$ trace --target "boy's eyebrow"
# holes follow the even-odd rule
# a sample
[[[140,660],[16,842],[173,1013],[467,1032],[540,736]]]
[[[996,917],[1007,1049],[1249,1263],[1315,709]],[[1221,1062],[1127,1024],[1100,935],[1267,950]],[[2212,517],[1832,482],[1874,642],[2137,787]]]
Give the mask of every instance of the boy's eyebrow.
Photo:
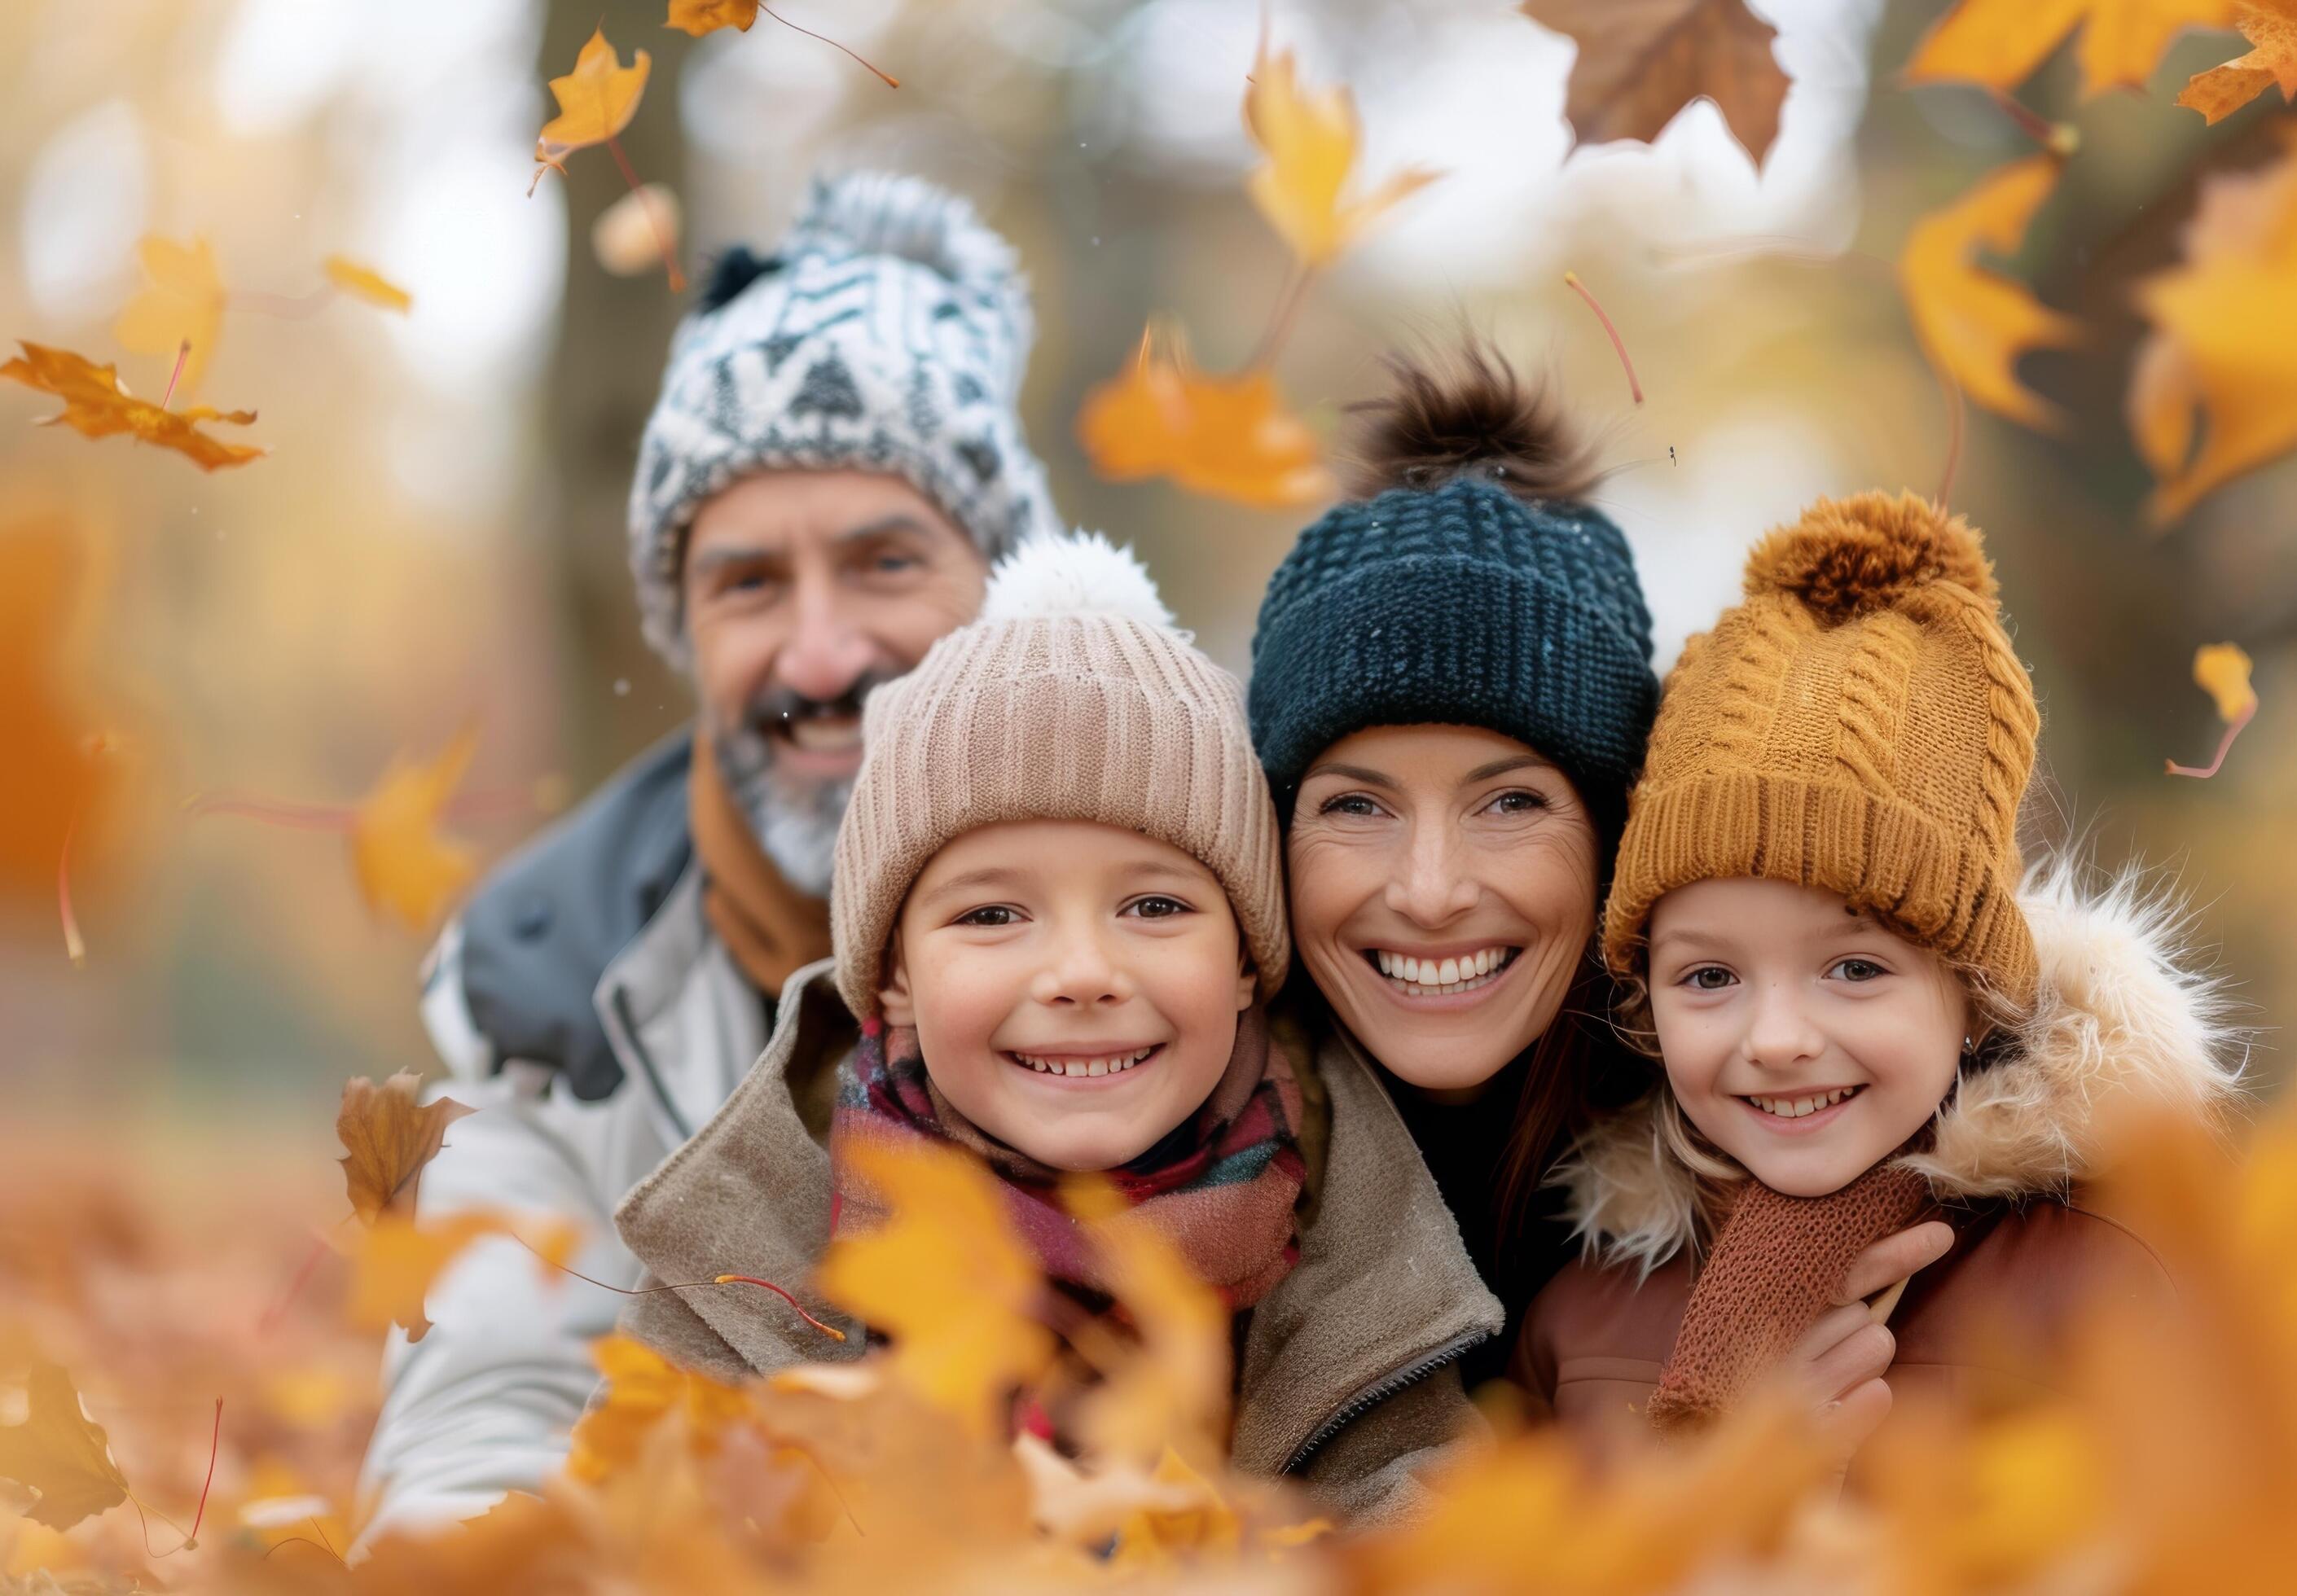
[[[1004,867],[985,867],[960,874],[933,884],[924,895],[931,897],[982,887],[1008,885],[1020,878],[1022,872]]]

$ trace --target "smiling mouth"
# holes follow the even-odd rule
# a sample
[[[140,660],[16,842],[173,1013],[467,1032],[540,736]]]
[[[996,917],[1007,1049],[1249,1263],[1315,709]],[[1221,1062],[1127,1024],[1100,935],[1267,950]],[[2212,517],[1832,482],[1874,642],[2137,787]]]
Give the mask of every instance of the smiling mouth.
[[[1516,946],[1494,945],[1468,954],[1440,958],[1423,958],[1383,949],[1363,949],[1363,958],[1396,991],[1407,996],[1447,996],[1476,990],[1493,982],[1512,964],[1523,950]]]
[[[773,724],[771,734],[808,753],[841,753],[860,750],[863,732],[859,716],[837,715],[813,715],[788,718]]]
[[[1797,1119],[1824,1111],[1858,1094],[1865,1089],[1862,1084],[1791,1096],[1740,1094],[1740,1100],[1762,1113],[1779,1119]]]
[[[1098,1078],[1128,1072],[1144,1065],[1162,1050],[1162,1043],[1097,1055],[1052,1055],[1009,1051],[1004,1055],[1016,1065],[1036,1074],[1074,1078]]]

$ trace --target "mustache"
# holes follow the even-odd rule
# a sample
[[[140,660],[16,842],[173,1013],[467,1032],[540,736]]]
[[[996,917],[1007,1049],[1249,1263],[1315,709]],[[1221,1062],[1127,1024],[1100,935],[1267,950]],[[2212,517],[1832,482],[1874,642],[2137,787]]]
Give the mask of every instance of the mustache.
[[[863,670],[844,692],[830,699],[815,699],[785,687],[770,687],[753,697],[742,712],[740,721],[743,728],[762,736],[794,723],[806,720],[859,718],[868,695],[877,687],[898,678],[900,672],[872,668]]]

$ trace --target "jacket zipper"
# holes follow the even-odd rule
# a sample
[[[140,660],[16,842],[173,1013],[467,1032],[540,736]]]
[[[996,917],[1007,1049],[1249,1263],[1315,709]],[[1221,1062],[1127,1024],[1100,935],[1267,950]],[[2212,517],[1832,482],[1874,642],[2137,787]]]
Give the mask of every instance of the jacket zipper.
[[[1299,1473],[1316,1452],[1331,1441],[1346,1426],[1389,1397],[1426,1378],[1491,1338],[1486,1332],[1476,1331],[1457,1338],[1413,1362],[1375,1381],[1348,1400],[1308,1437],[1285,1461],[1279,1473],[1288,1475]]]

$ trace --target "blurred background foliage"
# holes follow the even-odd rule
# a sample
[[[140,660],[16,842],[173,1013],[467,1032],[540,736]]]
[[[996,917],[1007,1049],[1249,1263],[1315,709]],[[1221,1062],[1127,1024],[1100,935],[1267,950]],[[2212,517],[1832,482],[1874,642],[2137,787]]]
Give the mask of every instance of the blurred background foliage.
[[[525,193],[547,93],[594,28],[654,57],[646,98],[622,143],[637,171],[680,200],[689,276],[730,243],[770,240],[819,166],[887,164],[960,187],[1017,243],[1036,284],[1040,334],[1023,410],[1066,516],[1139,545],[1186,625],[1240,672],[1264,580],[1315,506],[1276,514],[1094,476],[1074,430],[1086,392],[1123,368],[1152,317],[1174,316],[1208,368],[1243,362],[1284,284],[1288,257],[1240,187],[1255,158],[1238,112],[1262,19],[1246,0],[807,0],[782,8],[901,78],[891,90],[827,45],[769,22],[693,41],[662,26],[663,1],[19,0],[0,16],[0,332],[116,360],[136,393],[161,393],[170,361],[118,350],[112,326],[139,286],[139,238],[208,239],[235,296],[197,398],[258,410],[261,462],[209,476],[167,453],[30,427],[53,401],[0,389],[0,539],[49,539],[74,706],[119,772],[82,832],[75,884],[86,961],[69,963],[53,901],[0,900],[0,1074],[12,1109],[142,1118],[317,1111],[347,1077],[429,1064],[413,1002],[425,938],[363,902],[338,831],[185,809],[201,794],[345,809],[401,753],[432,755],[473,726],[478,745],[450,830],[491,860],[688,713],[689,695],[641,645],[623,560],[622,512],[636,440],[680,304],[657,271],[609,275],[590,236],[624,181],[595,150]],[[1984,91],[1898,80],[1935,0],[1758,0],[1793,87],[1760,174],[1708,103],[1694,103],[1654,143],[1573,149],[1561,109],[1575,45],[1495,0],[1283,0],[1269,24],[1311,78],[1355,91],[1371,178],[1414,164],[1443,172],[1314,284],[1278,366],[1285,391],[1320,433],[1381,385],[1380,352],[1471,322],[1570,396],[1617,468],[1598,496],[1635,545],[1666,659],[1732,595],[1746,545],[1815,497],[1878,486],[1938,490],[1949,451],[1948,407],[1914,339],[1892,267],[1911,224],[2035,144]],[[2132,284],[2176,260],[2202,177],[2263,164],[2292,114],[2273,93],[2213,128],[2171,101],[2186,77],[2239,53],[2231,34],[2188,32],[2142,92],[2082,97],[2071,51],[2061,50],[2019,96],[2082,143],[2006,270],[2086,328],[2079,349],[2029,356],[2020,374],[2071,418],[2053,436],[1972,409],[1950,498],[1986,531],[2045,709],[2049,829],[2177,875],[2239,994],[2268,1027],[2297,995],[2289,704],[2297,698],[2297,462],[2250,473],[2158,534],[2121,407],[2139,323]],[[2190,671],[2196,646],[2229,638],[2255,656],[2260,713],[2214,780],[2167,778],[2164,758],[2205,763],[2220,727]],[[405,317],[312,294],[330,253],[366,262],[414,295]],[[1566,269],[1601,293],[1647,390],[1641,407]]]

